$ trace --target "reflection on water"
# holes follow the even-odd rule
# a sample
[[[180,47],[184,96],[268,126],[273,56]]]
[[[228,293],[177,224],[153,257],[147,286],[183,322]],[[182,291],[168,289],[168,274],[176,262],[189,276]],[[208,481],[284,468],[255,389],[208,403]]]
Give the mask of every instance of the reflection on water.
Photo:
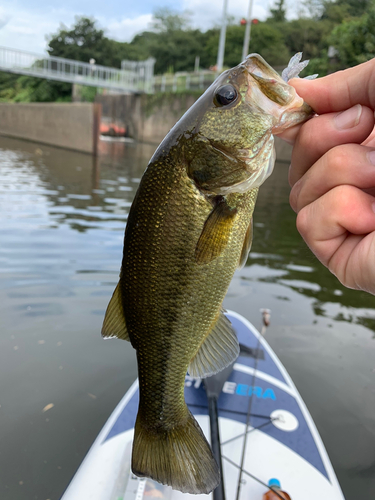
[[[102,143],[102,154],[97,160],[86,155],[0,137],[0,374],[1,382],[0,405],[0,499],[58,499],[109,414],[136,375],[135,356],[128,343],[116,341],[103,342],[100,337],[101,324],[106,306],[116,284],[121,261],[123,234],[128,212],[140,179],[154,148],[150,146],[121,143]],[[373,497],[375,493],[375,341],[374,298],[366,294],[345,289],[311,254],[295,230],[295,217],[288,204],[287,165],[279,164],[260,192],[256,210],[253,248],[246,267],[236,273],[224,305],[236,310],[259,326],[259,307],[272,308],[272,323],[267,336],[296,382],[319,428],[348,499]]]

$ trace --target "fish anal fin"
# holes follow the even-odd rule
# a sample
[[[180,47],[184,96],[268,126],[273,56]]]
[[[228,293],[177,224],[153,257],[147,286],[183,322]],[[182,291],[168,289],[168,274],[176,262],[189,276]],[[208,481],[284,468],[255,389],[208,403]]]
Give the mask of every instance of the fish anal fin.
[[[228,243],[231,233],[237,211],[236,209],[228,206],[224,198],[220,197],[221,199],[212,210],[204,224],[203,229],[196,246],[195,253],[195,259],[198,264],[208,264],[220,255]]]
[[[126,326],[122,303],[122,298],[121,294],[120,281],[117,285],[110,301],[107,308],[101,332],[103,338],[118,338],[124,340],[130,341]]]
[[[250,223],[246,232],[242,250],[239,262],[239,268],[241,268],[245,265],[251,248],[253,237],[253,220],[251,219]]]
[[[212,454],[211,449],[201,429],[188,409],[186,420],[166,430],[161,427],[152,430],[147,422],[143,424],[141,416],[138,412],[135,428],[132,457],[132,472],[139,477],[147,477],[155,480],[160,483],[170,485],[173,489],[192,494],[208,494],[217,487],[220,481],[220,475],[218,466]]]
[[[221,310],[219,316],[208,336],[204,340],[196,354],[189,364],[188,371],[190,376],[198,378],[204,378],[219,372],[231,364],[239,356],[239,343],[235,332],[228,318],[224,314]]]

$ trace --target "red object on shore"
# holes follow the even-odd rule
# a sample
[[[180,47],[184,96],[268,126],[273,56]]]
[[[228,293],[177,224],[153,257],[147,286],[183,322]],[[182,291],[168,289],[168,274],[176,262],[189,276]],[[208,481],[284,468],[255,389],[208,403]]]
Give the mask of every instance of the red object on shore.
[[[102,122],[100,125],[100,134],[102,135],[117,136],[125,136],[126,132],[126,128],[115,124],[116,123],[106,123]]]

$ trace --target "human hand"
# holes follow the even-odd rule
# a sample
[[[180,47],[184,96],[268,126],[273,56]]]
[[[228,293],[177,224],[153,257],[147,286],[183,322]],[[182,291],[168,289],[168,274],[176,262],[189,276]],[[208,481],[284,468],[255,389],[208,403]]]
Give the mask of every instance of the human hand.
[[[306,123],[287,132],[282,137],[294,143],[289,178],[292,188],[290,196],[291,207],[297,212],[297,228],[309,247],[321,262],[347,287],[365,290],[375,295],[375,143],[374,120],[375,98],[375,59],[359,66],[313,81],[295,79],[290,82],[296,89],[298,93],[319,115]]]

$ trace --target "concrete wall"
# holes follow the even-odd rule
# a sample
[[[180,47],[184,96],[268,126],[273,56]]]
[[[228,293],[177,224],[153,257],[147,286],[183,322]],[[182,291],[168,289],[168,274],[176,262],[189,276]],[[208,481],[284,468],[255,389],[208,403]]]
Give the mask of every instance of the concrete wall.
[[[199,97],[199,93],[187,93],[179,94],[165,93],[167,94],[145,95],[98,95],[96,101],[102,105],[102,114],[103,118],[110,122],[120,124],[125,126],[127,131],[127,135],[138,141],[158,145],[163,139],[169,131],[187,110]],[[278,161],[290,161],[291,153],[291,146],[280,139],[276,138],[275,142]]]
[[[144,142],[158,145],[165,136],[186,111],[196,100],[199,96],[199,93],[185,93],[181,94],[165,93],[164,94],[146,95],[96,95],[96,101],[102,105],[102,118],[118,124],[121,123],[126,126],[127,135],[140,142]]]
[[[0,103],[0,135],[15,137],[88,153],[96,154],[98,145],[100,116],[100,105],[91,103]]]

